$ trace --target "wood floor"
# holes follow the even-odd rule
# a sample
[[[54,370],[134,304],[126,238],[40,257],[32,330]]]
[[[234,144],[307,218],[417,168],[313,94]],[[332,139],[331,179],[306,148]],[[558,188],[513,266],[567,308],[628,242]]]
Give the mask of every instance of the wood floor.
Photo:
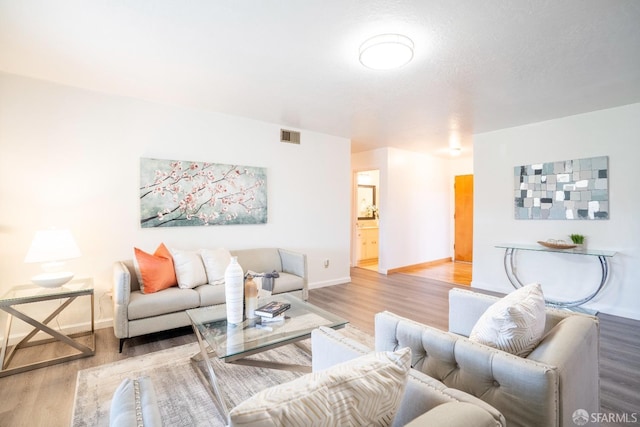
[[[460,285],[471,285],[472,277],[472,264],[467,262],[440,261],[433,263],[423,264],[416,266],[403,268],[395,272],[409,275],[433,279]],[[359,261],[357,267],[377,272],[378,270],[378,259],[367,260]]]
[[[79,370],[196,341],[193,333],[187,328],[132,339],[128,341],[122,354],[118,354],[118,341],[114,336],[111,328],[97,330],[97,348],[95,356],[7,377],[0,378],[0,426],[66,426],[70,424],[74,397],[76,376]],[[442,329],[447,329],[448,304],[447,293],[452,286],[467,287],[402,273],[385,276],[362,268],[353,268],[351,283],[310,290],[310,302],[346,318],[354,325],[373,335],[373,315],[380,311],[387,310]],[[640,322],[601,314],[601,343],[600,360],[602,412],[615,413],[640,413]],[[50,355],[59,351],[54,345],[47,345],[44,352]],[[603,423],[605,427],[616,425]]]
[[[420,277],[432,279],[460,285],[471,285],[472,279],[472,264],[467,262],[453,262],[449,261],[434,264],[427,267],[420,266],[403,268],[399,273]]]

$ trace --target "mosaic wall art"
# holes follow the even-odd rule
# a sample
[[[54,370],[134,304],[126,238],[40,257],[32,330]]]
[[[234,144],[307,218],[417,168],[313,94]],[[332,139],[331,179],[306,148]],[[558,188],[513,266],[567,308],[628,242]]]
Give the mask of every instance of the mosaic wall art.
[[[609,198],[608,185],[609,179],[608,156],[518,166],[514,167],[515,199],[515,219],[593,220],[609,219]]]
[[[198,226],[240,224],[263,224],[267,222],[267,203],[266,168],[188,161],[165,160],[142,158],[140,165],[140,192],[141,228],[159,227]]]

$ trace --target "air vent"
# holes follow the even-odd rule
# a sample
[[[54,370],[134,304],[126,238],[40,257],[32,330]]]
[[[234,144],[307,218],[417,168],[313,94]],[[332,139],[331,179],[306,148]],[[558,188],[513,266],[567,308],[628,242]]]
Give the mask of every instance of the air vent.
[[[300,132],[282,129],[281,128],[280,135],[280,141],[283,142],[296,144],[300,144]]]

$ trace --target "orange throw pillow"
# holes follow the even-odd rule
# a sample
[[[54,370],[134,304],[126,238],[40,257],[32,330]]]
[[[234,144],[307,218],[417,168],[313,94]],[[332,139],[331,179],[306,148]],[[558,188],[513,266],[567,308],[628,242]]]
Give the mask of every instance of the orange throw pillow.
[[[177,281],[172,257],[169,251],[164,244],[160,244],[153,255],[147,253],[139,249],[134,247],[134,252],[140,274],[141,284],[141,291],[146,294],[153,293],[177,285]]]

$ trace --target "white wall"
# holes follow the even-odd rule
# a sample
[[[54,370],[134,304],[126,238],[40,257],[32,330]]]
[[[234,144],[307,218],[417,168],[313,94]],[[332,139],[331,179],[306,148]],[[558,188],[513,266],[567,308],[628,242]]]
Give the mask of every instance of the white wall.
[[[349,281],[350,185],[350,140],[302,130],[302,145],[279,143],[279,125],[82,90],[41,81],[0,73],[0,240],[0,294],[15,284],[27,283],[40,267],[24,264],[23,260],[35,230],[51,226],[70,227],[84,256],[67,264],[80,277],[93,276],[96,288],[96,316],[106,324],[111,317],[110,301],[106,293],[110,288],[111,265],[116,260],[132,258],[134,246],[152,252],[161,241],[181,249],[224,246],[230,249],[257,247],[283,247],[307,253],[311,287]],[[266,167],[267,177],[269,219],[266,225],[244,225],[158,229],[141,229],[139,222],[139,162],[141,157],[204,161]],[[329,258],[329,268],[324,269],[323,260]]]
[[[637,189],[640,178],[640,103],[626,106],[604,110],[482,134],[475,135],[474,149],[475,200],[473,286],[505,292],[512,290],[503,270],[503,251],[494,246],[505,242],[528,243],[549,239],[567,239],[570,233],[586,234],[589,248],[619,251],[612,261],[612,274],[603,292],[586,307],[608,313],[640,320],[640,215],[640,194]],[[609,156],[609,173],[610,219],[599,221],[514,220],[513,166],[597,156]],[[596,258],[565,255],[526,253],[518,256],[519,272],[524,282],[541,281],[545,292],[566,298],[587,294],[596,287],[600,273]]]
[[[352,155],[352,167],[354,171],[372,169],[380,169],[379,272],[386,274],[388,270],[450,257],[450,229],[452,225],[450,211],[450,199],[451,195],[449,161],[423,154],[392,148],[381,149]]]

